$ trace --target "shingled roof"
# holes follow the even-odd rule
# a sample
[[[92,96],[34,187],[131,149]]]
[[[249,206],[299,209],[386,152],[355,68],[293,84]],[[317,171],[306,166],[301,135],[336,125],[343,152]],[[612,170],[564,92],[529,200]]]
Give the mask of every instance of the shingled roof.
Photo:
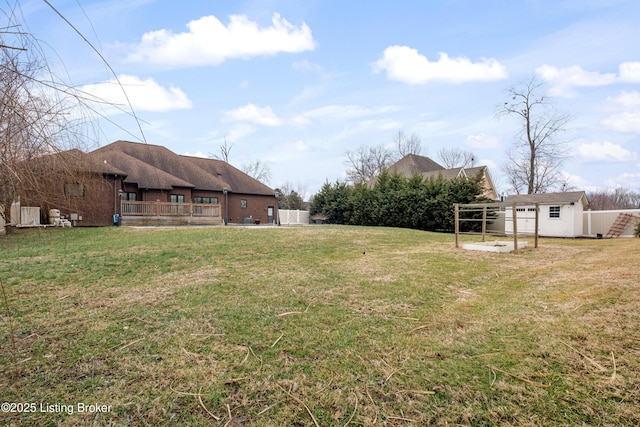
[[[216,176],[223,181],[224,185],[229,191],[246,194],[265,195],[275,195],[275,191],[269,187],[228,163],[221,160],[206,158],[186,156],[181,156],[180,157],[186,161],[194,164],[212,176]]]
[[[98,160],[78,149],[67,150],[45,155],[34,160],[49,168],[61,170],[72,170],[76,172],[84,172],[118,176],[126,176],[126,172],[119,168],[109,163]]]
[[[420,174],[437,171],[443,171],[445,168],[428,157],[410,154],[402,158],[394,164],[390,166],[389,170],[392,172],[396,172],[405,176],[411,176],[418,172]]]
[[[195,188],[193,184],[185,180],[179,178],[124,152],[113,150],[98,150],[89,154],[92,158],[101,160],[107,164],[110,164],[120,169],[129,171],[124,181],[126,183],[135,183],[140,188],[163,190],[170,190],[175,187]]]
[[[139,188],[143,188],[169,190],[173,187],[186,187],[199,190],[216,191],[221,191],[225,188],[229,191],[237,193],[263,195],[275,195],[274,190],[256,180],[250,176],[227,163],[220,160],[179,155],[164,147],[156,145],[123,141],[117,141],[89,153],[91,157],[98,160],[104,160],[123,170],[128,172],[129,176],[125,182],[137,183]]]
[[[588,204],[585,191],[574,191],[572,192],[542,193],[538,194],[525,194],[511,195],[506,198],[504,202],[506,204],[518,203],[519,204],[531,203],[550,204],[564,204],[577,203],[582,200],[585,205]]]
[[[461,177],[471,178],[481,173],[483,178],[482,184],[483,190],[483,197],[491,199],[497,199],[497,194],[493,182],[489,174],[487,166],[481,166],[466,168],[461,167],[446,169],[438,163],[427,157],[413,154],[410,154],[405,156],[397,162],[389,167],[390,172],[396,172],[406,177],[410,177],[415,174],[419,174],[426,178],[437,178],[441,176],[445,179],[455,179]]]

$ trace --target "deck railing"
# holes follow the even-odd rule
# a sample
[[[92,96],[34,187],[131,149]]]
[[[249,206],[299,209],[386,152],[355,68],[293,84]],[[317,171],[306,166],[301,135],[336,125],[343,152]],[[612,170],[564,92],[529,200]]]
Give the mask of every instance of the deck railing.
[[[221,206],[217,204],[176,203],[162,202],[150,202],[128,201],[123,201],[121,204],[121,216],[186,216],[209,217],[221,217]]]

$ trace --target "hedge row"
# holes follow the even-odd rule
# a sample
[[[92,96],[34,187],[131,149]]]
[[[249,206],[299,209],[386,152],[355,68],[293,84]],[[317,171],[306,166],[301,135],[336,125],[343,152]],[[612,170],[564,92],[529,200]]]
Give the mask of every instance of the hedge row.
[[[480,200],[481,191],[480,176],[471,178],[446,179],[441,176],[426,179],[418,174],[409,178],[384,171],[377,179],[373,185],[363,183],[352,185],[343,182],[325,183],[319,193],[315,195],[311,204],[310,215],[320,214],[326,217],[326,222],[339,224],[400,227],[432,231],[454,231],[454,203],[472,203]],[[477,226],[477,223],[463,223],[470,227]]]

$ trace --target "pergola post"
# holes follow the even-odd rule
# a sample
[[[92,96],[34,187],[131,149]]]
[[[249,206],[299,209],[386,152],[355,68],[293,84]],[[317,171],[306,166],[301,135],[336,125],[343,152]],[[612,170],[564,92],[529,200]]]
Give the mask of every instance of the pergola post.
[[[514,253],[518,253],[518,240],[517,219],[517,213],[516,202],[513,202],[512,209],[513,224],[514,244]]]
[[[455,202],[454,207],[454,217],[455,227],[454,225],[455,233],[455,247],[459,249],[459,204]]]

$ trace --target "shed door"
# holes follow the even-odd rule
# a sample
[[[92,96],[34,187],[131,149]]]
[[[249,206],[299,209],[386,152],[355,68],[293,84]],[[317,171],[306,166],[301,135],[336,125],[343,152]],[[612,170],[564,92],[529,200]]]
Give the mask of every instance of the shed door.
[[[274,221],[274,208],[273,206],[269,206],[267,209],[268,219],[267,223],[272,224]]]
[[[521,211],[517,212],[518,216],[518,233],[526,233],[535,234],[535,207],[526,207]]]

